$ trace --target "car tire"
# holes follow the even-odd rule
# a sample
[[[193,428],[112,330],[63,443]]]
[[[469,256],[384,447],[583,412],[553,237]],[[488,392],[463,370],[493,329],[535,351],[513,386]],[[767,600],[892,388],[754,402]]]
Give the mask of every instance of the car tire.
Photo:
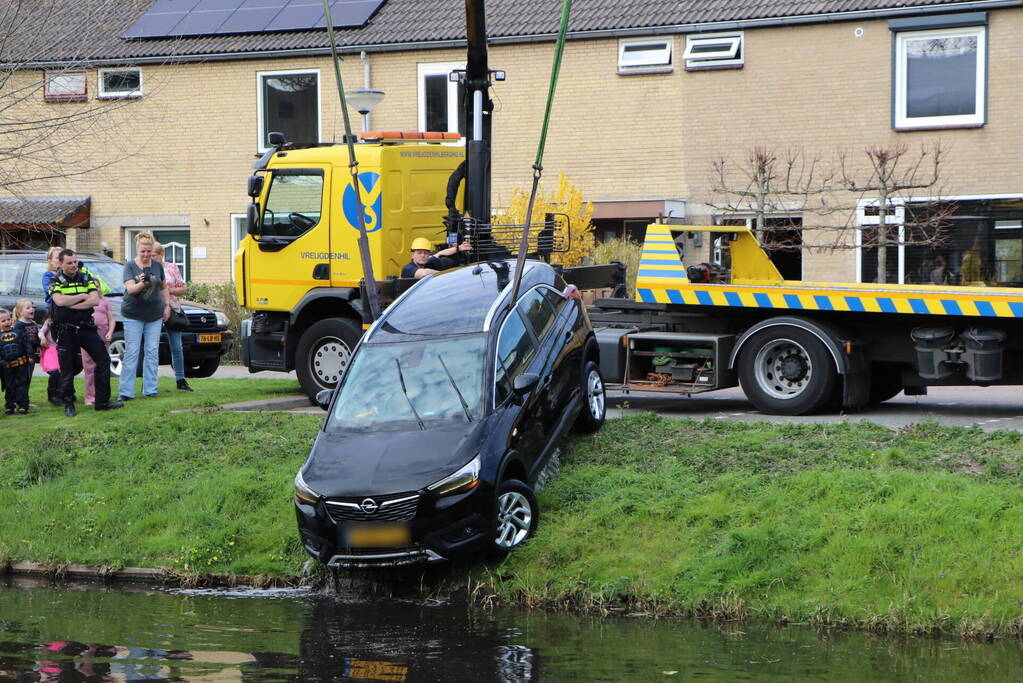
[[[592,361],[586,361],[581,376],[581,393],[583,404],[575,423],[576,430],[585,433],[594,433],[604,424],[606,417],[606,391],[602,376],[598,365]]]
[[[539,521],[539,508],[535,494],[530,487],[521,481],[513,479],[507,479],[498,486],[495,497],[495,508],[494,525],[489,554],[493,559],[501,559],[511,551],[526,542],[534,533]]]
[[[312,402],[317,393],[326,389],[333,389],[343,375],[351,358],[352,353],[362,334],[355,321],[342,318],[331,318],[316,322],[303,333],[297,345],[295,361],[296,373],[302,388]]]
[[[754,334],[746,343],[739,358],[739,382],[747,397],[761,413],[783,415],[802,415],[824,409],[836,396],[838,377],[834,361],[823,343],[813,334],[803,329],[794,327],[770,327]]]
[[[221,361],[220,356],[192,363],[186,361],[185,376],[189,378],[204,378],[211,377],[218,369]]]
[[[111,373],[111,377],[119,377],[122,370],[122,360],[124,356],[125,344],[123,336],[120,332],[116,332],[113,336],[108,351],[110,357]]]

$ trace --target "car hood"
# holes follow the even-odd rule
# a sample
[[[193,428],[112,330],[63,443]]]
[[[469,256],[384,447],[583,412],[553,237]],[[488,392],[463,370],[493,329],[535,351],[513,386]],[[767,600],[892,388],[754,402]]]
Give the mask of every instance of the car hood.
[[[327,497],[353,497],[405,492],[419,490],[455,472],[477,454],[484,429],[484,421],[479,421],[426,430],[390,432],[319,433],[302,474],[304,481],[315,492]]]

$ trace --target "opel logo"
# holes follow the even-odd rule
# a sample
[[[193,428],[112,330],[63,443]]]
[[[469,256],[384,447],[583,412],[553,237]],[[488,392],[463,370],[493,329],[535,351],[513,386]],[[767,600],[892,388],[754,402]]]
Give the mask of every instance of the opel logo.
[[[362,511],[367,515],[372,514],[380,507],[372,498],[367,498],[361,502],[359,506]]]

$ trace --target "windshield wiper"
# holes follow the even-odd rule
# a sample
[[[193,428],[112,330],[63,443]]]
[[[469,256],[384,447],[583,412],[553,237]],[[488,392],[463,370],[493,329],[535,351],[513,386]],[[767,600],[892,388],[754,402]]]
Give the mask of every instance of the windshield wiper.
[[[395,361],[399,377],[401,389],[421,429],[425,431],[425,424],[416,410],[408,394],[399,359],[395,357]]]
[[[457,395],[467,419],[470,423],[473,422],[470,412],[469,407],[457,385],[441,356],[437,356],[448,378],[450,383]]]

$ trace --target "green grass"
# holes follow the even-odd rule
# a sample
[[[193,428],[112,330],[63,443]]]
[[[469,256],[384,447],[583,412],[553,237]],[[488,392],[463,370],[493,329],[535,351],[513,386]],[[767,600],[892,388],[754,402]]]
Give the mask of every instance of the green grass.
[[[492,588],[500,598],[534,605],[696,615],[844,625],[897,632],[1019,633],[1023,614],[1023,493],[1020,468],[1023,437],[1015,432],[982,433],[978,430],[923,424],[895,432],[870,424],[806,425],[676,420],[640,415],[609,422],[598,436],[573,444],[560,477],[540,496],[545,518],[536,539],[509,559],[495,575]]]
[[[895,632],[951,632],[971,635],[1019,633],[1023,622],[1023,435],[1012,431],[989,433],[928,423],[894,431],[869,423],[826,425],[676,420],[641,414],[610,421],[599,434],[569,443],[560,476],[540,495],[542,520],[537,536],[502,564],[463,567],[442,579],[483,599],[542,607],[826,624]],[[291,502],[293,475],[304,459],[322,418],[315,415],[225,412],[216,407],[223,403],[297,391],[295,381],[238,379],[194,381],[195,394],[173,391],[171,380],[162,380],[158,399],[138,399],[112,414],[84,410],[73,420],[47,405],[26,416],[0,417],[0,558],[60,564],[163,567],[184,575],[231,572],[251,576],[295,577],[306,558],[298,543]],[[44,382],[33,381],[33,400],[43,402]]]

